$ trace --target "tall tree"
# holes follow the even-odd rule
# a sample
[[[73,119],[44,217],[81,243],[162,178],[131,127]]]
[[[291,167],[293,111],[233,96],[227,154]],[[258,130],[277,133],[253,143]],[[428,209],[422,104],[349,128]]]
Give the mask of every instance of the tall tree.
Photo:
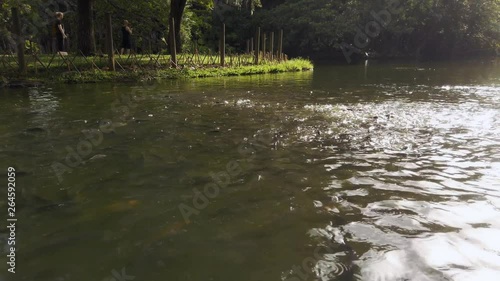
[[[169,19],[169,50],[172,46],[171,37],[172,39],[172,32],[174,32],[176,44],[176,48],[177,52],[182,52],[182,45],[180,33],[183,14],[186,6],[187,0],[171,0],[171,3]],[[172,18],[175,24],[175,28],[172,28]]]
[[[93,14],[93,10],[94,0],[78,0],[78,6],[77,4],[78,12],[78,47],[81,52],[85,55],[89,55],[95,52],[95,38],[94,33]]]

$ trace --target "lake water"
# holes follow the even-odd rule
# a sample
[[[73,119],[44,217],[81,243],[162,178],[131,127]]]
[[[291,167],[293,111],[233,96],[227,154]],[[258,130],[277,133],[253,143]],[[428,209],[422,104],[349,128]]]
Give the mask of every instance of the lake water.
[[[61,85],[34,89],[0,89],[0,163],[7,183],[7,166],[16,168],[16,274],[0,271],[0,280],[50,281],[130,281],[191,280],[195,281],[350,280],[382,281],[425,280],[498,280],[500,270],[500,61],[427,64],[370,62],[366,65],[344,66],[317,66],[313,72],[136,84]],[[1,228],[2,258],[9,253],[7,228]],[[0,204],[6,215],[8,202],[4,192]]]

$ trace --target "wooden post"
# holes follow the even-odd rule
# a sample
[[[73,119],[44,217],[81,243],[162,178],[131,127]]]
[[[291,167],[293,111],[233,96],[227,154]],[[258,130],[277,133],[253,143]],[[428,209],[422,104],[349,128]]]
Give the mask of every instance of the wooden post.
[[[279,39],[278,46],[278,53],[279,61],[283,60],[283,29],[280,30],[279,38],[278,41]]]
[[[256,37],[255,44],[255,64],[258,65],[259,63],[260,44],[260,27],[257,28],[255,39]]]
[[[111,15],[110,13],[106,13],[106,44],[107,48],[108,56],[109,69],[112,71],[115,71],[115,65],[114,50],[113,41],[112,20]]]
[[[64,49],[67,53],[70,49],[71,51],[71,42],[69,37],[65,38],[67,39],[63,39],[64,45]],[[95,51],[95,48],[94,49]]]
[[[248,54],[250,51],[250,41],[248,38],[246,41],[246,53]]]
[[[19,72],[22,74],[26,74],[27,70],[26,68],[25,53],[24,55],[25,44],[24,40],[22,36],[21,27],[18,8],[11,8],[13,24],[14,33],[15,37],[17,51],[17,55],[19,64]]]
[[[196,64],[200,64],[200,61],[198,47],[198,41],[195,41],[195,58]]]
[[[264,31],[262,34],[262,47],[263,61],[267,60],[266,59],[266,34]]]
[[[171,44],[170,48],[171,52],[170,51],[171,59],[171,66],[176,68],[177,66],[177,59],[176,48],[175,29],[175,21],[172,17],[171,26],[172,33],[171,31],[171,36],[170,40]]]
[[[274,57],[274,32],[271,32],[270,39],[270,60],[273,61]]]
[[[223,23],[222,26],[221,42],[221,46],[220,50],[221,54],[221,66],[224,67],[225,65],[225,23]]]
[[[30,39],[29,43],[30,41],[30,48],[32,51],[31,51],[33,58],[34,66],[35,70],[35,74],[38,75],[37,57],[37,55],[35,51],[33,51],[33,49],[32,43],[33,43]]]
[[[253,53],[254,51],[254,40],[253,36],[250,40],[250,53]]]
[[[38,69],[36,56],[34,59],[35,74],[38,75]],[[37,55],[33,55],[35,56]]]

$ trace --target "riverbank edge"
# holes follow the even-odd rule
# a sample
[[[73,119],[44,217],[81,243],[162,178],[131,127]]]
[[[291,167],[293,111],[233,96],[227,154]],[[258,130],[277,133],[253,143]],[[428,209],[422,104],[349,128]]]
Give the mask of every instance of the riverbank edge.
[[[13,88],[34,87],[46,84],[73,84],[96,83],[113,82],[111,83],[128,82],[150,81],[166,79],[182,79],[203,78],[233,76],[240,76],[292,72],[308,71],[313,70],[314,66],[310,60],[300,58],[296,58],[281,62],[270,62],[257,65],[253,65],[234,67],[205,67],[201,68],[187,67],[179,69],[170,68],[166,69],[154,69],[118,71],[113,72],[101,70],[75,71],[56,73],[48,73],[35,75],[30,73],[24,77],[14,73],[7,77],[0,75],[0,87]]]

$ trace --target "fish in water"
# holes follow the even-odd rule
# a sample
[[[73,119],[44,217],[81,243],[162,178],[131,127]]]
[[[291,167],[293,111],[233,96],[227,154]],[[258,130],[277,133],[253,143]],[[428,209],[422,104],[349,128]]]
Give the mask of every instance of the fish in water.
[[[88,162],[92,162],[97,160],[102,159],[107,157],[107,155],[102,154],[99,154],[95,155],[88,160]]]
[[[27,128],[26,131],[28,133],[41,133],[46,131],[45,129],[38,127],[35,127],[31,128]]]
[[[95,208],[91,209],[83,214],[82,219],[85,220],[92,220],[101,215],[102,214],[121,212],[127,211],[132,209],[136,207],[140,204],[139,200],[132,199],[127,201],[119,202],[115,202],[109,205],[99,208]],[[81,197],[80,196],[79,201],[85,200]]]
[[[137,200],[132,199],[124,202],[117,202],[110,205],[106,207],[106,209],[107,211],[116,212],[129,210],[138,206],[140,202]]]
[[[170,236],[175,235],[185,230],[185,227],[191,223],[189,222],[181,221],[177,221],[176,223],[170,224],[163,228],[157,233],[149,238],[144,244],[145,245],[145,249],[150,248],[150,246],[154,243],[163,239]]]
[[[221,131],[219,127],[213,129],[209,131],[207,132],[209,133],[220,133]]]

